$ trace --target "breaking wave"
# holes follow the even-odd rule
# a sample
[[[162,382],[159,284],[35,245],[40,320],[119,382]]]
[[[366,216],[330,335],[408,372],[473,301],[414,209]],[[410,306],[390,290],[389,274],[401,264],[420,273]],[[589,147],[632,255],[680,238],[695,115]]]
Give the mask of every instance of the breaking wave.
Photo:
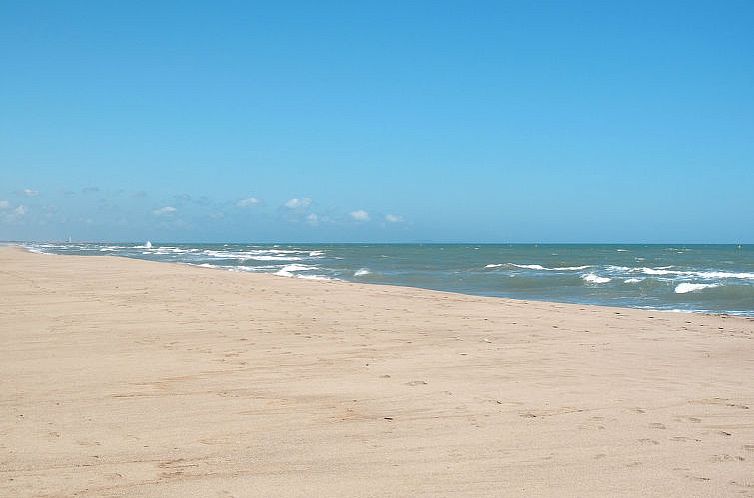
[[[611,282],[611,278],[599,276],[593,273],[589,273],[581,276],[581,278],[585,281],[589,283],[599,284]]]
[[[680,283],[675,287],[674,292],[677,294],[684,294],[699,291],[704,289],[713,288],[719,287],[719,284],[712,284],[690,283]]]

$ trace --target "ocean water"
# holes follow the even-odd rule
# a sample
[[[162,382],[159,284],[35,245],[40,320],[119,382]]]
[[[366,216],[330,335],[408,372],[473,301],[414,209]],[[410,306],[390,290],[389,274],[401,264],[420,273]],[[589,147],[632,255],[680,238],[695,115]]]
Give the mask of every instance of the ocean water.
[[[271,273],[281,277],[317,280],[340,280],[365,283],[409,286],[477,295],[663,310],[721,313],[754,316],[754,246],[717,245],[505,245],[425,244],[280,244],[70,243],[26,243],[25,247],[36,252],[62,254],[120,256],[157,261],[166,261],[233,271]]]

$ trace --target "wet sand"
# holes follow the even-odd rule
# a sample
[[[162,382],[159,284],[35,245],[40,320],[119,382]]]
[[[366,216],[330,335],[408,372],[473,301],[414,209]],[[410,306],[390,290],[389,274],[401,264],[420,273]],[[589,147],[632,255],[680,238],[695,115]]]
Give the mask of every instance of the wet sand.
[[[310,281],[108,257],[80,257],[31,254],[17,248],[0,248],[0,493],[4,496],[502,496],[754,496],[754,319],[484,298],[400,287]]]

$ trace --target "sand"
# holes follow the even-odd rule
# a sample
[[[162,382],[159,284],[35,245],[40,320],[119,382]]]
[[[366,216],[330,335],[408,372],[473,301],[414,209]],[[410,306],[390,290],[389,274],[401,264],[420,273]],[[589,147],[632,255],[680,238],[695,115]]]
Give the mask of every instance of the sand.
[[[0,248],[0,495],[5,496],[525,496],[754,496],[754,321],[750,319],[484,298],[398,287],[311,281],[109,257],[77,257],[31,254],[17,248]]]

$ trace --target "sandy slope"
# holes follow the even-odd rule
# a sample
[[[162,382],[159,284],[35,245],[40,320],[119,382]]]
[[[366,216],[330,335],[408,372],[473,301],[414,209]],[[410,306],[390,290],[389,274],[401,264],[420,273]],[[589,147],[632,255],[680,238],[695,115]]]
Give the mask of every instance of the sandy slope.
[[[492,299],[395,287],[308,281],[106,257],[36,256],[11,247],[0,249],[0,496],[52,495],[105,496],[433,495],[668,496],[754,495],[754,320]]]

